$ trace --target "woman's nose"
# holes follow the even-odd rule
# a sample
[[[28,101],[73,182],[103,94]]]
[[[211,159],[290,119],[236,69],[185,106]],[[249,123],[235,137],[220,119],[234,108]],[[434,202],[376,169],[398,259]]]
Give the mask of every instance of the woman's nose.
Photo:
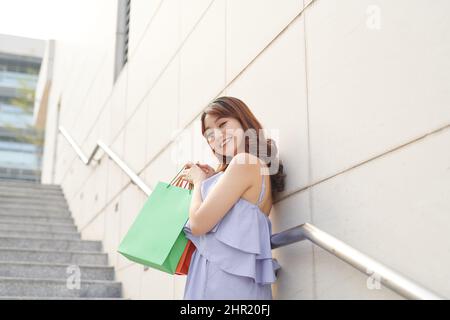
[[[223,134],[222,130],[217,129],[214,134],[214,138],[215,140],[220,142],[223,136],[224,136],[224,132]]]

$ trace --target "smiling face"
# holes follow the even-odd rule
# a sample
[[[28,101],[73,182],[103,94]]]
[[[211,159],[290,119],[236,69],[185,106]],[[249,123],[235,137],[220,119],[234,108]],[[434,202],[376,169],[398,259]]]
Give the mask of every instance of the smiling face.
[[[205,129],[204,136],[207,142],[210,146],[217,154],[232,157],[237,153],[245,150],[244,142],[244,132],[240,123],[237,119],[229,117],[224,117],[220,118],[217,116],[207,114],[204,119]]]

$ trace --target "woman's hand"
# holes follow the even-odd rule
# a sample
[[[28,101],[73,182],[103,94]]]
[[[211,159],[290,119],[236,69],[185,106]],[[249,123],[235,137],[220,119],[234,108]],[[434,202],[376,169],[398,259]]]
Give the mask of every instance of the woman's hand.
[[[196,165],[198,166],[206,173],[207,177],[208,178],[215,174],[216,172],[212,167],[206,164],[201,164],[197,162]]]
[[[194,184],[195,185],[199,184],[204,180],[209,177],[214,173],[214,169],[207,165],[199,164],[198,162],[195,164],[191,162],[189,162],[183,167],[185,168],[181,173],[180,175],[186,180]]]

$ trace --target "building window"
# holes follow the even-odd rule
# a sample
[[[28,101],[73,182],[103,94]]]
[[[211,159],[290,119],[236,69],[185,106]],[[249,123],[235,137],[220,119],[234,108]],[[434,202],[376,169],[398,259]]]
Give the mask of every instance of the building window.
[[[130,16],[130,12],[131,0],[118,0],[117,28],[116,35],[116,49],[115,62],[114,81],[115,81],[128,60],[128,52],[129,34]]]

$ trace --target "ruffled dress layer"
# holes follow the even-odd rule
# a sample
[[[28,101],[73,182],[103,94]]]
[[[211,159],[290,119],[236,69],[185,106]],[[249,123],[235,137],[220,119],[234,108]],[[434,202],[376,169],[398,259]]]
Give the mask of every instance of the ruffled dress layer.
[[[272,233],[272,227],[270,219],[264,214],[258,206],[263,197],[265,188],[264,181],[266,181],[262,175],[262,189],[256,205],[244,199],[240,198],[219,222],[206,234],[199,236],[192,236],[189,219],[183,229],[187,238],[193,242],[196,248],[192,256],[185,286],[184,299],[231,299],[272,300],[271,284],[276,281],[276,273],[280,266],[272,256],[270,241]],[[203,181],[201,185],[201,191],[202,199],[205,199],[209,191],[216,182],[223,172],[219,172]]]

